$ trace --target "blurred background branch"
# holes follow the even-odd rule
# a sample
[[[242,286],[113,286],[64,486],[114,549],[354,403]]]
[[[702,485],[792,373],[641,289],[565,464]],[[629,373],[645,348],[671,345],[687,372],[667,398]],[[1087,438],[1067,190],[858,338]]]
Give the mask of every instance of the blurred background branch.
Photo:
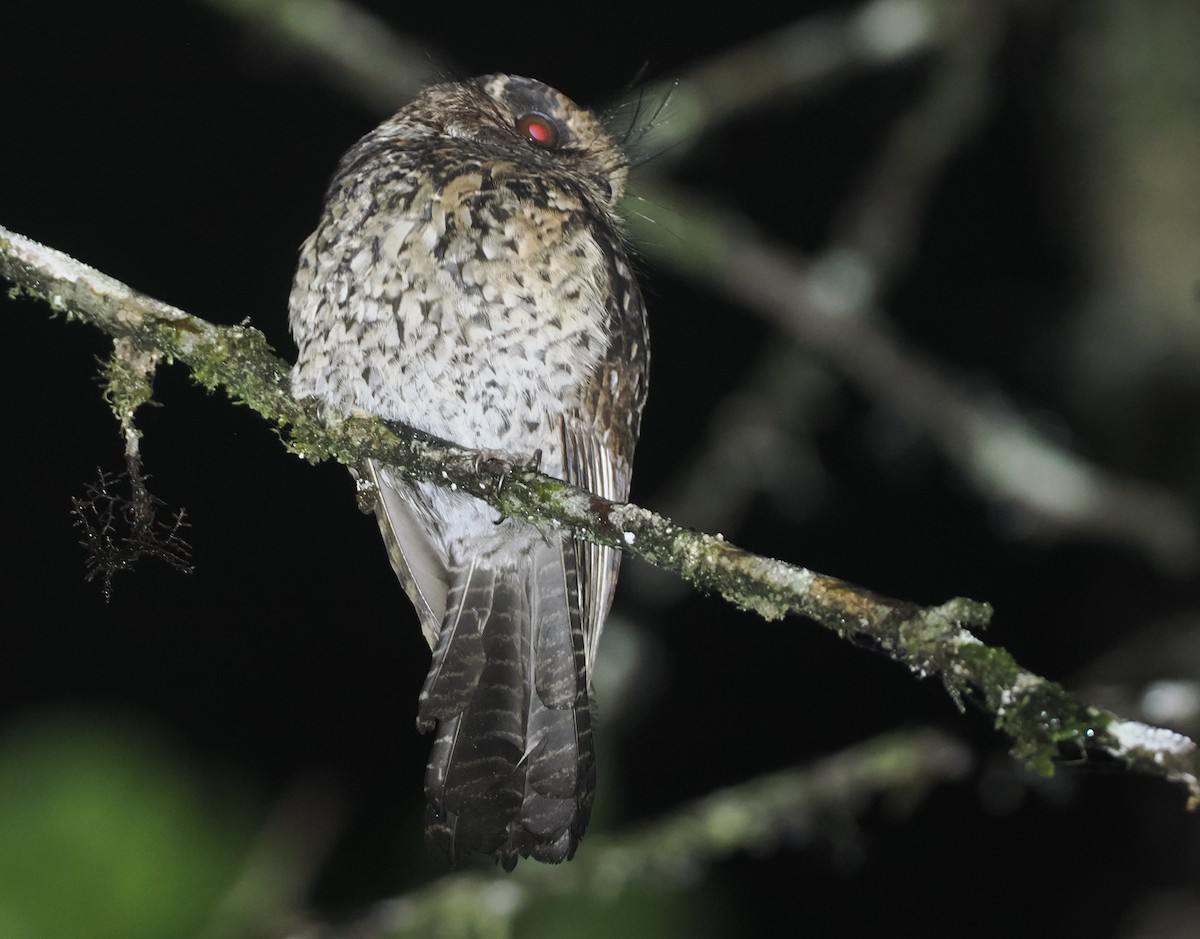
[[[382,114],[396,110],[398,102],[406,101],[447,69],[447,61],[427,44],[416,42],[391,29],[385,20],[349,0],[202,0],[212,8],[262,35],[279,51],[318,71],[330,84]]]
[[[856,817],[881,804],[895,818],[911,813],[935,785],[962,779],[971,757],[959,743],[930,730],[911,730],[871,739],[810,765],[777,771],[705,796],[635,829],[588,840],[575,860],[558,868],[523,864],[511,877],[475,870],[447,875],[427,886],[379,904],[363,918],[345,926],[305,927],[296,933],[311,939],[394,939],[406,936],[464,937],[503,934],[536,902],[551,897],[619,897],[647,886],[690,884],[703,875],[706,866],[743,851],[761,858],[785,846],[852,839]]]

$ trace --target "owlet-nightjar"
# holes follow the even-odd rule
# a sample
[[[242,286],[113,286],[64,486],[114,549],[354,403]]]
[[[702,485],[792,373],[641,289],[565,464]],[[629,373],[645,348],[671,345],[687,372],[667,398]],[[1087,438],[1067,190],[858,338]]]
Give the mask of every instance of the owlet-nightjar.
[[[292,377],[295,397],[317,397],[330,420],[358,412],[396,421],[464,446],[540,461],[540,470],[612,500],[625,500],[646,390],[649,359],[645,306],[623,247],[618,208],[629,164],[596,116],[541,82],[495,73],[463,82],[434,85],[348,150],[332,179],[318,227],[303,245],[290,301],[290,326],[300,352]],[[490,854],[511,871],[520,856],[555,863],[572,857],[590,816],[595,787],[590,677],[618,574],[620,552],[509,518],[462,492],[410,480],[388,465],[372,461],[359,470],[375,493],[375,510],[393,567],[415,608],[434,656],[418,702],[417,728],[435,735],[426,775],[427,838],[454,863],[470,851]]]

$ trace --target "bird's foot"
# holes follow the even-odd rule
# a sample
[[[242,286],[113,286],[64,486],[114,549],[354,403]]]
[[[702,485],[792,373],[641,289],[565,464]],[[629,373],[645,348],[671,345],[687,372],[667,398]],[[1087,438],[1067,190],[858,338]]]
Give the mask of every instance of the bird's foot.
[[[531,456],[517,455],[505,450],[486,448],[477,452],[474,469],[478,472],[486,466],[490,469],[498,469],[500,474],[496,484],[496,492],[501,493],[512,471],[519,468],[540,471],[542,456],[541,448],[534,451]],[[495,524],[499,525],[506,518],[502,515],[496,519]]]
[[[534,451],[532,455],[523,455],[500,449],[485,448],[477,451],[474,463],[476,473],[486,467],[498,470],[502,474],[498,485],[502,487],[505,480],[514,469],[531,469],[539,472],[542,459],[542,452],[540,448]]]

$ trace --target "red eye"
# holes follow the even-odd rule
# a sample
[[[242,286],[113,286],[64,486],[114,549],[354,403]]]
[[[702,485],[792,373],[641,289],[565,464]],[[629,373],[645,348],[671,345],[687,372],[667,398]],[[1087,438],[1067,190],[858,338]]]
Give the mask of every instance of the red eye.
[[[559,134],[557,126],[553,120],[545,115],[535,112],[530,112],[517,119],[516,128],[519,133],[535,145],[545,149],[554,149],[558,146]]]

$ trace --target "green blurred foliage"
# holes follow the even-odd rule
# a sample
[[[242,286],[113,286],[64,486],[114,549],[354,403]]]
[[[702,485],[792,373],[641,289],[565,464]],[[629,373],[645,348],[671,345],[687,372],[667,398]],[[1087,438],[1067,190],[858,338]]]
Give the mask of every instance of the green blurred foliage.
[[[197,936],[211,926],[219,903],[243,868],[249,832],[247,802],[227,783],[213,785],[153,734],[132,724],[53,714],[26,719],[0,733],[0,939],[168,939]]]
[[[658,939],[705,939],[729,934],[722,927],[720,908],[711,891],[658,888],[638,888],[607,895],[576,895],[539,899],[516,918],[512,934],[527,939],[560,939],[568,934],[572,939],[627,939],[634,936],[652,936]]]

